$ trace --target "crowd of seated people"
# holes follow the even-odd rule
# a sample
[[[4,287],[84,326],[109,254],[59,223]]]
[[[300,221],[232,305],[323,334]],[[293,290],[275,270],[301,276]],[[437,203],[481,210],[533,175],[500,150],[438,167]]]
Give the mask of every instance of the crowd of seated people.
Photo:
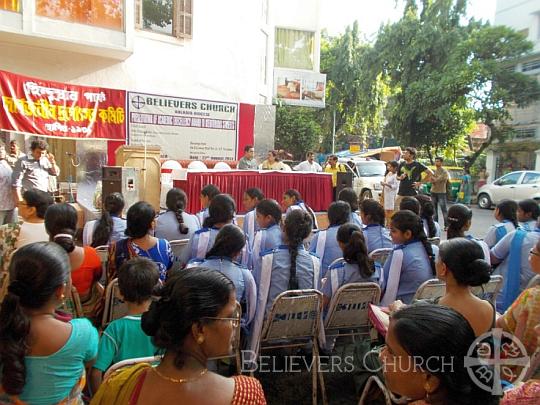
[[[230,355],[236,327],[241,327],[241,348],[255,350],[275,299],[284,291],[314,289],[322,293],[323,320],[339,288],[352,283],[376,283],[381,289],[380,307],[387,307],[391,317],[381,358],[388,390],[423,403],[496,403],[502,399],[474,385],[463,361],[455,363],[452,371],[415,367],[406,372],[390,370],[397,357],[404,362],[435,358],[464,357],[474,339],[498,327],[522,340],[530,357],[538,350],[537,330],[540,323],[540,286],[527,287],[533,276],[540,273],[540,226],[533,199],[513,205],[502,201],[495,214],[500,223],[487,233],[495,239],[492,245],[466,234],[473,220],[472,210],[458,203],[449,208],[447,236],[433,223],[431,202],[428,197],[404,198],[386,229],[384,207],[375,200],[352,201],[346,191],[328,207],[328,228],[314,230],[315,215],[293,190],[285,190],[282,207],[257,189],[247,189],[242,200],[248,215],[237,216],[235,199],[208,184],[200,197],[208,200],[203,222],[185,211],[188,196],[180,189],[169,190],[166,211],[158,215],[152,206],[143,200],[131,206],[122,220],[123,199],[117,195],[110,198],[102,217],[87,228],[88,237],[84,246],[77,243],[77,213],[70,204],[55,204],[30,193],[23,196],[28,205],[25,221],[42,224],[47,236],[12,248],[3,262],[9,279],[0,309],[0,403],[77,403],[85,394],[94,404],[179,402],[202,403],[204,398],[217,398],[214,403],[263,404],[266,400],[259,381],[246,376],[224,377],[208,368],[208,359]],[[105,286],[116,279],[127,313],[107,325],[100,324],[105,297],[96,295],[96,286],[105,279]],[[84,303],[95,298],[95,309],[88,320],[59,312],[73,285]],[[495,305],[473,294],[471,288],[485,285],[493,274],[502,274],[503,284]],[[435,278],[445,283],[444,294],[429,302],[413,302],[413,297],[422,283]],[[143,361],[105,377],[108,368],[122,360],[155,356],[157,364]],[[110,250],[105,275],[94,247],[105,242]],[[506,392],[509,399],[538,388],[534,379],[525,388],[517,385]],[[374,262],[369,254],[377,249],[389,249],[385,264]],[[188,242],[177,258],[171,248],[170,241],[184,239]],[[447,240],[433,245],[428,238],[445,236]],[[501,376],[512,384],[512,373]],[[174,261],[180,261],[180,268],[173,268]]]

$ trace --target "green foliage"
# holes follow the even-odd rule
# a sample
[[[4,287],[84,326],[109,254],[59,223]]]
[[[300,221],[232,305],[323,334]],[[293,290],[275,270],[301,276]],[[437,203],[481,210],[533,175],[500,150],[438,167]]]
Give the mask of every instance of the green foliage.
[[[318,110],[310,108],[292,106],[278,105],[276,111],[276,122],[275,143],[276,149],[283,149],[293,154],[294,160],[304,160],[305,153],[310,150],[314,151],[318,151],[318,141],[322,134],[321,127],[317,120]]]
[[[153,25],[163,28],[172,23],[172,12],[173,0],[143,0],[143,24],[145,28],[149,28]]]

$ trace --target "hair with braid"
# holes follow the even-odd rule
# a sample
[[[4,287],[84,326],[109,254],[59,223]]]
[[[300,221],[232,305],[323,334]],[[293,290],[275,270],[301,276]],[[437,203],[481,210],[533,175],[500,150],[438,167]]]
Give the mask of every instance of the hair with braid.
[[[360,202],[360,210],[366,218],[369,224],[377,224],[384,227],[385,223],[385,212],[383,207],[378,201],[371,199],[365,199]]]
[[[412,239],[418,239],[423,245],[429,260],[432,271],[434,275],[436,274],[433,249],[431,244],[428,241],[424,231],[423,224],[421,218],[413,212],[409,210],[400,210],[394,214],[391,220],[392,226],[402,232],[410,231]]]
[[[503,220],[511,221],[515,228],[518,228],[519,225],[517,219],[517,211],[518,205],[515,201],[507,199],[503,199],[496,207]]]
[[[448,220],[447,239],[449,240],[455,238],[464,236],[464,227],[466,226],[467,222],[471,221],[473,213],[471,209],[466,206],[462,204],[453,204],[448,210]]]
[[[282,214],[281,207],[277,201],[273,199],[264,199],[258,204],[256,208],[256,212],[264,216],[271,215],[274,220],[274,224],[281,224]]]
[[[63,248],[68,254],[74,251],[76,247],[74,238],[76,234],[78,217],[76,209],[71,205],[67,203],[52,204],[47,210],[45,214],[45,228],[50,238],[50,241],[55,242]]]
[[[112,216],[120,216],[125,206],[125,201],[121,193],[115,192],[106,196],[102,208],[102,216],[96,223],[93,233],[91,246],[94,247],[100,246],[108,244],[114,225]]]
[[[436,228],[435,223],[433,217],[435,213],[435,210],[432,202],[431,197],[424,195],[418,194],[416,198],[420,204],[420,217],[426,220],[428,227],[429,235],[426,235],[430,238],[436,237]]]
[[[310,215],[303,210],[293,210],[288,213],[285,219],[284,225],[284,229],[290,256],[290,265],[289,290],[294,290],[299,288],[296,269],[296,263],[299,247],[310,234],[312,229],[312,220]]]
[[[228,257],[233,258],[241,252],[246,243],[245,235],[239,227],[233,224],[229,224],[222,227],[217,234],[213,245],[206,255],[205,258],[216,257]]]
[[[294,197],[296,201],[297,202],[298,202],[302,201],[306,209],[308,214],[310,215],[312,222],[312,229],[316,229],[316,224],[315,215],[313,211],[302,198],[300,192],[295,189],[288,189],[284,194],[291,198]]]
[[[208,228],[212,227],[219,223],[229,223],[233,220],[236,210],[236,205],[234,199],[230,195],[226,194],[219,194],[212,199],[208,208],[209,216],[204,220],[203,227]]]
[[[184,224],[183,215],[182,215],[187,204],[187,197],[185,193],[182,189],[177,188],[173,188],[169,190],[166,196],[166,205],[168,210],[174,213],[179,225],[179,232],[184,235],[189,232],[189,228]]]
[[[358,225],[350,223],[345,223],[339,227],[336,237],[337,241],[344,245],[342,249],[343,253],[343,257],[346,262],[350,264],[357,264],[359,272],[362,278],[369,278],[374,272],[374,266],[372,262],[369,258],[364,236],[362,230]]]
[[[532,199],[526,199],[519,202],[518,206],[525,214],[530,213],[531,215],[531,220],[535,220],[536,221],[540,215],[540,207],[537,201],[536,201]]]

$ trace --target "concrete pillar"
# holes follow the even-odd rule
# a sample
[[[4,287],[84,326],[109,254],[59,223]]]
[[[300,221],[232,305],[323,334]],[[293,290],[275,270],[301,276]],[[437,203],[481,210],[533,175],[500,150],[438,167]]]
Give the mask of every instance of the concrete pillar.
[[[535,164],[535,169],[533,170],[540,171],[540,149],[536,149],[538,150],[535,150],[536,157]]]
[[[487,182],[490,183],[494,180],[495,180],[495,175],[496,171],[497,159],[499,157],[499,153],[498,152],[493,150],[494,149],[488,149],[486,153],[486,170],[488,171],[489,175]]]

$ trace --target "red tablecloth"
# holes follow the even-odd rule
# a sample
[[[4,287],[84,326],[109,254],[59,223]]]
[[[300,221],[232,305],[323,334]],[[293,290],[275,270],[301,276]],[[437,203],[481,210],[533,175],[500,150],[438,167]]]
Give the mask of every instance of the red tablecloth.
[[[315,211],[326,211],[332,200],[332,182],[330,174],[287,172],[271,171],[267,172],[249,171],[240,171],[214,172],[187,172],[187,180],[174,180],[174,186],[183,189],[188,196],[188,204],[187,211],[191,213],[198,212],[201,208],[199,196],[202,188],[208,184],[214,184],[223,192],[231,195],[237,203],[237,212],[244,212],[245,210],[242,204],[242,197],[245,190],[252,187],[259,187],[264,193],[267,198],[273,198],[281,204],[283,193],[290,188],[298,190],[307,204]]]

